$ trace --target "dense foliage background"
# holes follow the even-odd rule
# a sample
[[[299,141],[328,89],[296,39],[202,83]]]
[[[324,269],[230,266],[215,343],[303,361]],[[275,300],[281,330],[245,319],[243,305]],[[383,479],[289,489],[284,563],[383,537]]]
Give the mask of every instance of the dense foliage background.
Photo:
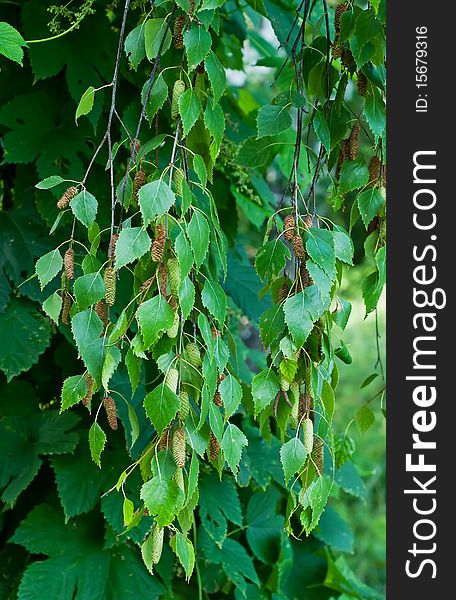
[[[0,490],[3,504],[0,597],[27,600],[174,598],[297,599],[376,599],[384,596],[384,443],[383,302],[385,222],[384,2],[325,2],[253,0],[246,3],[222,0],[107,3],[90,0],[56,3],[28,0],[0,3],[0,140],[3,157],[0,184]],[[60,210],[55,204],[73,184],[79,192]],[[184,453],[159,432],[178,438],[177,430],[185,431]],[[283,217],[294,215],[293,236],[285,235]],[[161,556],[157,557],[157,532],[166,534]],[[324,465],[319,470],[315,444],[324,448]],[[175,89],[177,79],[185,90],[176,106]],[[160,252],[160,224],[166,231],[167,243]],[[302,407],[306,394],[313,396],[313,408]],[[118,421],[104,398],[112,396]],[[120,233],[115,252],[110,250],[114,233]],[[185,407],[179,391],[187,392],[191,403]],[[197,361],[188,347],[193,342],[199,350]],[[117,290],[113,293],[109,269],[113,269]],[[74,265],[69,265],[68,248],[74,252]],[[305,427],[312,426],[311,447]],[[170,381],[176,363],[177,382]]]

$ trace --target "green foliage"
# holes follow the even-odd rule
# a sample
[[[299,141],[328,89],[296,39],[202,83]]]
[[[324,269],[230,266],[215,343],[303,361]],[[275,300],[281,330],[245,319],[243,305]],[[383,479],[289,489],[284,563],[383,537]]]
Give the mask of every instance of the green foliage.
[[[304,589],[314,599],[379,597],[346,565],[341,554],[356,551],[356,538],[333,506],[347,497],[365,497],[365,486],[354,465],[356,450],[345,430],[353,422],[366,436],[375,419],[370,401],[338,419],[338,364],[349,364],[349,341],[341,339],[352,310],[341,286],[349,265],[358,273],[365,250],[370,270],[360,286],[367,313],[375,309],[385,283],[384,58],[384,10],[355,5],[342,16],[338,41],[354,58],[350,66],[329,58],[335,31],[325,29],[326,2],[314,2],[306,24],[306,47],[299,46],[302,8],[272,0],[241,7],[227,0],[156,2],[153,9],[143,0],[123,5],[86,0],[46,11],[38,0],[27,0],[20,5],[7,4],[0,25],[2,84],[0,119],[4,169],[0,183],[0,325],[5,341],[0,352],[0,489],[5,507],[5,533],[17,563],[1,580],[0,594],[21,599],[182,598],[203,596],[276,600],[300,598]],[[364,97],[346,84],[360,79],[360,68],[368,80]],[[228,69],[247,70],[246,86],[237,87]],[[257,65],[248,66],[243,52],[250,47],[258,51]],[[178,80],[183,90],[176,105],[170,94]],[[298,39],[296,61],[290,60],[293,39]],[[272,67],[268,76],[255,66]]]

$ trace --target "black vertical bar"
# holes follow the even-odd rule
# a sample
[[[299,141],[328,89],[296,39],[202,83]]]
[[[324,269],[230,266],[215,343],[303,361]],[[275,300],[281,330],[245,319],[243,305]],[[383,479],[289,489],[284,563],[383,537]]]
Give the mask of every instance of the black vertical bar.
[[[455,129],[453,96],[454,82],[453,44],[456,37],[456,9],[455,4],[420,0],[406,2],[395,0],[387,3],[387,56],[388,106],[387,129],[388,185],[388,257],[387,348],[388,382],[387,449],[388,464],[387,487],[387,557],[388,573],[387,594],[389,599],[437,600],[455,597],[454,578],[456,571],[452,550],[455,534],[454,487],[456,422],[455,415],[455,330],[452,306],[454,283],[455,205],[456,152],[452,149]],[[432,293],[440,306],[444,301],[444,293],[439,288],[446,292],[446,307],[416,306],[426,299],[422,293],[414,297],[414,289],[426,293],[432,304]],[[416,466],[421,459],[426,469],[435,466],[435,471],[407,471],[407,454]],[[414,444],[428,442],[427,449],[413,448],[413,433],[419,435]],[[437,168],[416,170],[414,178],[414,156],[417,163]],[[417,354],[417,349],[431,351],[437,354]],[[436,399],[432,403],[432,388],[436,388]],[[414,357],[423,368],[414,368]],[[430,225],[435,217],[435,227],[419,229]],[[426,313],[426,319],[417,315]],[[407,379],[410,375],[420,379]]]

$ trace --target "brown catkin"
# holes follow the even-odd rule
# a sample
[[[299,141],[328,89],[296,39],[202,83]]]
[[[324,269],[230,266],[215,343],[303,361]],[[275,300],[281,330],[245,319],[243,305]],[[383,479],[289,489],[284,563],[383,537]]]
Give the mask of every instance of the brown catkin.
[[[172,450],[173,456],[175,463],[178,468],[183,468],[185,464],[185,452],[186,440],[185,433],[183,429],[179,427],[174,432],[172,442]]]
[[[157,564],[160,560],[162,554],[164,537],[164,528],[160,528],[156,523],[151,534],[152,537],[151,542],[151,564]]]
[[[189,342],[186,347],[186,352],[188,361],[193,367],[198,368],[200,367],[202,363],[201,354],[198,345],[194,342]]]
[[[342,61],[342,66],[346,69],[351,69],[354,65],[355,63],[353,55],[350,49],[344,48],[342,52],[341,63]]]
[[[184,15],[180,15],[175,18],[173,33],[173,39],[174,47],[179,50],[183,49],[184,46],[183,41],[183,30],[185,23],[186,18]]]
[[[216,390],[213,397],[213,401],[216,406],[220,407],[223,405],[223,401],[220,393],[219,390]]]
[[[347,4],[343,3],[337,6],[335,10],[334,21],[334,26],[336,33],[340,33],[340,23],[342,14],[347,11]]]
[[[87,391],[85,395],[82,400],[82,405],[87,406],[90,404],[93,393],[93,379],[89,372],[86,375],[86,381]]]
[[[287,300],[289,292],[289,287],[287,283],[284,283],[280,288],[278,294],[278,298],[277,296],[278,303],[282,303]]]
[[[67,278],[70,280],[74,279],[74,251],[72,248],[68,248],[65,253],[64,258],[64,270]]]
[[[357,87],[359,95],[363,97],[366,95],[368,82],[366,75],[361,71],[358,71]]]
[[[162,433],[159,439],[157,444],[158,448],[158,452],[164,450],[168,447],[170,439],[170,429],[168,426]]]
[[[337,60],[341,58],[343,54],[344,48],[342,44],[339,44],[338,40],[338,36],[337,35],[331,50],[333,60]]]
[[[172,94],[171,113],[172,119],[177,119],[179,116],[179,100],[181,96],[185,90],[185,84],[183,80],[179,79],[174,84]]]
[[[156,236],[151,249],[151,257],[154,262],[160,262],[163,258],[166,240],[166,232],[165,228],[163,224],[159,223],[156,228]]]
[[[103,400],[103,404],[106,414],[107,420],[109,425],[112,430],[117,430],[118,426],[117,411],[115,403],[112,397],[106,396]]]
[[[97,315],[103,323],[105,327],[107,323],[107,306],[105,301],[103,300],[99,300],[95,305],[95,311]]]
[[[190,0],[189,5],[189,15],[191,19],[193,18],[195,10],[195,0]]]
[[[197,74],[201,74],[200,75],[205,73],[205,69],[204,62],[200,62],[202,63],[198,64],[195,70]]]
[[[307,214],[303,219],[303,226],[306,231],[310,228],[311,228],[313,223],[313,219],[311,214]]]
[[[299,292],[313,284],[313,282],[309,272],[306,265],[306,261],[302,261],[299,271],[298,275],[298,279],[296,285],[296,290]]]
[[[359,143],[359,136],[360,126],[358,121],[353,125],[348,141],[348,156],[349,160],[356,160],[358,155]]]
[[[343,164],[347,159],[348,157],[348,140],[342,140],[341,144],[341,148],[339,154],[337,163],[336,168],[335,176],[336,180],[338,180],[340,176],[341,169]]]
[[[290,214],[285,217],[284,222],[284,237],[287,241],[291,241],[293,239],[294,235],[295,224],[295,220],[294,215]]]
[[[189,397],[188,393],[184,390],[183,389],[180,393],[179,397],[180,401],[179,414],[179,418],[182,422],[186,420],[189,415],[190,409]]]
[[[116,294],[116,274],[114,268],[109,266],[105,269],[104,276],[104,280],[106,291],[106,296],[105,294],[106,301],[109,306],[113,306],[115,302]]]
[[[109,248],[109,256],[112,260],[115,257],[116,247],[117,242],[119,238],[119,234],[117,233],[113,233],[113,234],[110,241]]]
[[[159,290],[161,295],[165,297],[167,296],[167,285],[168,279],[167,272],[166,268],[164,264],[161,264],[159,268]]]
[[[292,246],[295,257],[301,260],[305,260],[306,257],[305,252],[303,241],[300,235],[295,235],[292,239]]]
[[[70,320],[69,317],[70,310],[73,302],[71,296],[67,291],[63,291],[63,300],[61,314],[61,318],[62,322],[64,325],[68,325]]]
[[[217,328],[213,327],[211,329],[212,337],[214,340],[221,335],[219,330]]]
[[[378,156],[373,156],[370,161],[369,166],[369,182],[370,184],[374,184],[378,181],[380,177],[381,167],[381,162]]]
[[[136,139],[131,140],[130,145],[130,150],[133,154],[133,158],[136,159],[136,157],[141,147],[141,143],[138,139],[134,138]]]
[[[312,409],[313,405],[313,401],[312,396],[308,393],[304,393],[300,395],[299,402],[299,410],[298,412],[299,420],[301,420],[309,415]]]
[[[138,197],[139,190],[144,186],[147,180],[146,175],[143,169],[139,169],[136,173],[134,177],[133,186],[133,195],[135,199]]]
[[[220,445],[216,437],[212,431],[211,431],[210,435],[209,444],[209,456],[211,461],[215,462],[217,459],[219,455],[220,449]]]
[[[78,191],[76,187],[75,186],[71,186],[66,190],[58,201],[57,204],[57,208],[62,209],[66,208],[74,197],[77,195]]]
[[[324,446],[323,441],[319,438],[314,439],[313,448],[311,456],[318,476],[322,475],[324,464]]]

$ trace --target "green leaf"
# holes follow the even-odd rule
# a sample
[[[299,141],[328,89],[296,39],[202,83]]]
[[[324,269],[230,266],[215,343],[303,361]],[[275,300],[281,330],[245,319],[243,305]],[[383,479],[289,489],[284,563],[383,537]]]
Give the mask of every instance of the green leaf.
[[[269,162],[269,161],[274,144],[269,136],[258,139],[251,137],[244,142],[239,150],[236,161],[240,166],[254,168],[261,167]]]
[[[137,70],[138,64],[146,57],[145,46],[144,24],[142,23],[130,31],[130,32],[125,39],[124,47],[126,55],[129,61],[130,67],[135,70]]]
[[[201,112],[201,103],[195,90],[188,88],[179,98],[179,113],[182,121],[184,138],[186,137],[198,119]]]
[[[342,166],[340,175],[339,190],[343,194],[362,187],[366,185],[369,179],[369,174],[368,169],[364,162],[360,159],[353,161],[345,161]]]
[[[27,46],[27,44],[19,32],[12,26],[5,22],[0,22],[0,54],[22,66],[22,62],[24,53],[21,46]]]
[[[219,385],[219,389],[223,402],[225,420],[228,420],[236,411],[242,399],[242,387],[234,376],[229,373]]]
[[[97,466],[101,468],[101,455],[105,446],[106,440],[106,435],[102,429],[95,420],[89,430],[89,446],[91,454],[92,459]]]
[[[179,263],[181,278],[182,281],[188,276],[193,266],[193,256],[191,247],[186,235],[184,231],[182,230],[177,237],[175,243],[175,250]],[[207,227],[207,235],[209,235],[209,230]]]
[[[182,317],[185,321],[188,318],[194,306],[195,300],[195,287],[189,277],[185,277],[181,282],[179,290],[179,303],[182,313]]]
[[[187,229],[187,231],[194,257],[196,266],[200,267],[203,262],[209,247],[209,226],[207,220],[200,211],[195,210],[189,223]]]
[[[247,524],[246,533],[247,541],[253,553],[261,562],[272,565],[276,562],[282,532],[284,523],[284,516],[276,514],[276,508],[280,495],[272,486],[267,492],[253,494],[248,501],[246,519]]]
[[[276,395],[280,388],[279,380],[273,370],[266,369],[255,376],[252,382],[252,394],[255,407],[255,414],[256,416],[274,400]]]
[[[352,530],[344,519],[333,509],[329,506],[327,506],[320,519],[318,527],[314,534],[317,538],[336,552],[343,552],[352,553],[354,540]]]
[[[86,90],[81,97],[77,107],[75,115],[75,120],[77,124],[77,122],[79,117],[88,114],[92,111],[94,104],[96,90],[93,86],[89,86]]]
[[[257,118],[257,124],[258,138],[262,138],[278,134],[290,128],[292,124],[291,117],[288,110],[288,106],[272,105],[265,105],[260,108]]]
[[[327,121],[322,110],[320,108],[315,114],[313,125],[316,135],[328,154],[329,156],[331,149],[331,138],[329,126]]]
[[[74,292],[77,303],[80,310],[83,310],[94,304],[103,298],[106,293],[105,284],[99,272],[82,276],[76,279],[74,283]]]
[[[338,298],[338,303],[336,311],[332,314],[334,322],[343,330],[345,330],[347,324],[351,313],[352,307],[351,303],[341,298]]]
[[[226,73],[223,66],[214,52],[210,51],[205,60],[205,69],[212,87],[213,95],[215,103],[217,103],[224,93],[226,86]]]
[[[139,198],[139,203],[145,226],[154,221],[157,216],[161,216],[169,211],[169,209],[175,204],[175,194],[165,182],[161,179],[146,184],[140,188],[138,196]]]
[[[213,142],[210,147],[211,157],[214,161],[217,156],[222,142],[225,129],[225,119],[223,110],[219,103],[215,103],[212,98],[208,98],[207,105],[204,114],[204,123],[207,129],[213,138]]]
[[[71,327],[78,351],[88,370],[91,375],[97,383],[101,383],[101,374],[104,357],[104,347],[103,340],[100,336],[103,330],[103,323],[93,309],[88,309],[76,314],[71,321]]]
[[[359,409],[355,416],[355,421],[357,426],[360,433],[363,434],[372,426],[375,421],[375,416],[372,410],[366,405],[365,405]]]
[[[242,511],[237,489],[234,478],[229,475],[224,474],[223,480],[219,480],[215,473],[209,474],[202,472],[200,477],[199,490],[200,491],[199,510],[201,521],[204,528],[210,536],[218,545],[222,544],[226,536],[228,526],[227,519],[238,526],[242,526]]]
[[[259,320],[259,327],[264,347],[267,348],[281,335],[285,328],[285,324],[283,308],[281,305],[274,305],[262,314]]]
[[[340,260],[352,266],[353,262],[354,248],[353,243],[350,237],[346,231],[342,227],[336,226],[333,232],[334,246],[335,256]]]
[[[385,104],[380,92],[377,87],[370,85],[370,93],[367,95],[364,110],[364,114],[371,130],[375,137],[382,136],[385,130],[386,124],[386,113]]]
[[[0,329],[4,343],[0,345],[0,368],[6,376],[8,381],[22,372],[27,371],[37,362],[40,356],[49,345],[51,334],[49,322],[38,310],[37,305],[25,299],[17,298],[12,298],[4,312],[0,316]]]
[[[212,41],[210,33],[200,26],[192,23],[189,30],[185,31],[183,39],[188,61],[189,69],[192,70],[196,68],[208,55],[211,48]]]
[[[298,437],[294,437],[282,446],[280,450],[280,457],[284,473],[285,483],[287,484],[291,477],[300,472],[303,468],[307,458],[307,452],[302,442]]]
[[[169,480],[164,477],[156,476],[142,486],[140,495],[151,515],[155,517],[155,521],[160,528],[171,524],[174,519],[177,512],[183,502],[183,493],[174,479]]]
[[[57,293],[59,292],[55,292],[48,297],[43,303],[42,307],[45,313],[58,325],[59,318],[61,311],[63,302],[61,296]]]
[[[193,158],[193,167],[198,176],[198,177],[204,189],[207,183],[207,171],[205,163],[203,158],[199,154],[195,154]]]
[[[336,275],[335,264],[335,252],[333,235],[331,231],[312,227],[308,230],[306,240],[306,249],[309,255],[318,266],[322,268],[329,277],[334,280]]]
[[[150,123],[152,123],[154,117],[163,106],[168,98],[169,90],[162,74],[160,73],[153,83],[148,96],[146,106],[146,116]],[[149,79],[144,84],[141,94],[141,100],[143,104],[146,100],[146,96],[149,89]],[[149,145],[148,151],[157,147],[155,142]],[[140,156],[143,156],[140,151],[136,160],[140,160]],[[140,149],[143,150],[145,145]],[[160,135],[156,137],[160,139]]]
[[[144,398],[144,407],[147,415],[156,430],[161,434],[175,416],[179,408],[180,404],[178,396],[173,392],[163,382]]]
[[[280,272],[285,267],[287,259],[291,259],[291,255],[290,251],[281,240],[276,239],[265,244],[258,251],[255,260],[255,267],[260,279],[264,280],[266,279],[270,280]]]
[[[95,197],[85,189],[80,192],[74,197],[70,204],[71,209],[75,217],[84,225],[89,228],[94,223],[98,208],[98,203]]]
[[[324,381],[322,387],[321,396],[321,400],[326,412],[326,418],[329,423],[331,423],[334,414],[335,404],[335,398],[333,389],[330,384],[326,381]]]
[[[384,196],[378,188],[370,188],[359,194],[357,200],[360,213],[364,224],[367,229],[374,217],[378,215],[385,202]]]
[[[177,532],[175,537],[176,541],[176,553],[183,568],[185,572],[187,581],[189,581],[193,571],[195,562],[195,555],[193,545],[181,532]]]
[[[85,375],[75,375],[67,378],[63,384],[61,396],[61,404],[60,413],[72,406],[80,402],[87,392],[87,384]]]
[[[151,61],[157,57],[159,53],[162,55],[170,48],[172,38],[166,19],[162,18],[155,18],[153,19],[148,19],[144,26],[145,52],[149,61]],[[162,43],[164,35],[165,37],[163,44]]]
[[[38,259],[35,269],[37,275],[40,283],[41,290],[58,274],[60,273],[63,267],[63,260],[58,248],[51,251]]]
[[[235,476],[237,476],[240,461],[243,448],[248,445],[248,440],[242,431],[233,424],[229,423],[225,430],[221,444],[221,448],[223,452],[228,465]]]
[[[286,299],[284,305],[285,321],[296,345],[299,349],[304,344],[313,328],[314,321],[308,309],[307,304],[306,290]]]
[[[145,348],[152,346],[159,338],[161,333],[172,326],[174,319],[174,314],[166,299],[160,294],[153,298],[142,303],[137,310],[136,317],[138,321],[144,343]]]
[[[46,178],[42,180],[37,184],[34,186],[38,189],[45,190],[50,189],[64,182],[65,180],[61,177],[57,175],[53,175],[51,176]]]
[[[145,253],[149,251],[151,245],[151,241],[146,230],[140,227],[131,227],[133,228],[122,229],[116,244],[116,259],[115,266],[117,270],[137,259],[141,258]]]
[[[121,360],[122,356],[120,350],[116,346],[112,346],[107,349],[105,357],[102,368],[102,384],[104,389],[109,389],[109,383]]]
[[[218,321],[220,325],[223,325],[226,317],[227,303],[227,297],[222,287],[215,281],[208,279],[206,279],[201,296],[203,304]]]

